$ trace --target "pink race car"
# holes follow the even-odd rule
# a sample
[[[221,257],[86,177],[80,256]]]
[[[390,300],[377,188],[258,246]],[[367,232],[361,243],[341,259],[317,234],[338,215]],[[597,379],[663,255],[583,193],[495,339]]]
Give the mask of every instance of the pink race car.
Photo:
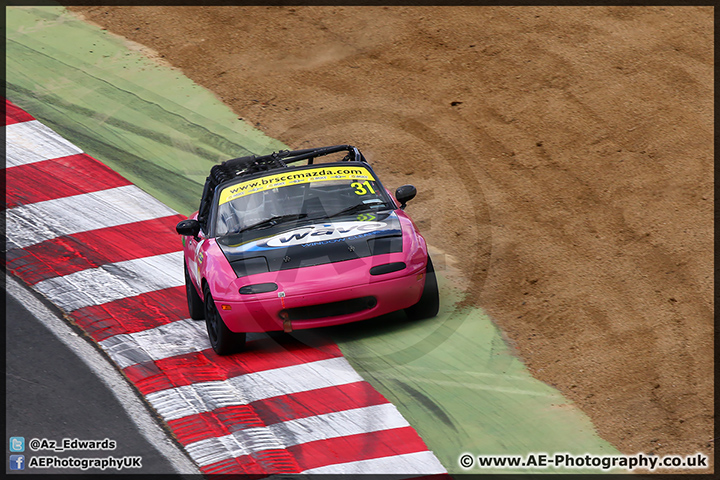
[[[424,239],[404,210],[406,203],[417,194],[412,184],[398,187],[394,200],[356,147],[345,145],[310,149],[276,152],[269,155],[237,158],[213,167],[206,181],[199,211],[177,225],[176,230],[183,238],[187,300],[191,319],[205,319],[211,345],[219,355],[231,354],[244,346],[247,332],[285,331],[342,324],[366,319],[403,309],[412,320],[436,316],[439,306],[437,282]],[[346,151],[345,157],[326,163],[314,164],[315,158]]]

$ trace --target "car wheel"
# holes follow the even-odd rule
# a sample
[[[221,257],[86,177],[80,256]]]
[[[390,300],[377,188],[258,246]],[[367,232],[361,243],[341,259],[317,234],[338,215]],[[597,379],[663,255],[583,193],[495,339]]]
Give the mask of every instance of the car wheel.
[[[405,309],[407,317],[412,320],[420,320],[435,317],[439,310],[439,297],[437,279],[430,256],[428,254],[427,263],[426,276],[424,289],[420,299],[415,305]]]
[[[204,304],[190,278],[186,263],[184,261],[184,267],[187,301],[190,318],[196,320],[201,320],[205,318],[204,311]]]
[[[219,355],[227,355],[237,352],[245,346],[246,338],[246,333],[237,333],[229,330],[219,313],[208,286],[205,289],[205,317],[209,339],[213,350]]]

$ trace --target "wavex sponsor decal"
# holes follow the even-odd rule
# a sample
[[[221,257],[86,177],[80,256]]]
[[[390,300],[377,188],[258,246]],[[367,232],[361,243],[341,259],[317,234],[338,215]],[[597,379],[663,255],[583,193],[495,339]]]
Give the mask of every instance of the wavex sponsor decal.
[[[324,241],[348,238],[377,231],[389,226],[384,222],[353,221],[351,222],[339,222],[330,224],[306,226],[280,234],[267,240],[264,244],[270,247],[283,247],[294,246]]]

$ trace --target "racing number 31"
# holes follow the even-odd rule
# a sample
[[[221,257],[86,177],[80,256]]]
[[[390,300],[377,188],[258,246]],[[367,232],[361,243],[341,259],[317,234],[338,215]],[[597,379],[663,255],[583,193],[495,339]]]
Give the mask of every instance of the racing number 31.
[[[362,183],[356,182],[351,183],[351,187],[355,188],[355,193],[358,195],[364,195],[369,192],[373,194],[376,193],[371,184],[367,180]]]

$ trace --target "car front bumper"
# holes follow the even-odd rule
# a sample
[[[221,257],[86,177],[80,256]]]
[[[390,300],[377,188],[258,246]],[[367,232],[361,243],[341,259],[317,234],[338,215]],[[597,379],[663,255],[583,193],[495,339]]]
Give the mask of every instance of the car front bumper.
[[[425,282],[425,265],[408,265],[404,270],[372,278],[361,284],[347,285],[347,275],[338,276],[337,264],[303,268],[301,272],[286,271],[279,274],[265,274],[254,276],[251,283],[277,283],[279,288],[275,291],[258,294],[240,295],[214,300],[228,328],[235,332],[287,331],[343,324],[368,319],[412,306],[420,300]],[[313,283],[303,282],[297,275],[312,276]],[[243,283],[249,283],[246,278]]]

